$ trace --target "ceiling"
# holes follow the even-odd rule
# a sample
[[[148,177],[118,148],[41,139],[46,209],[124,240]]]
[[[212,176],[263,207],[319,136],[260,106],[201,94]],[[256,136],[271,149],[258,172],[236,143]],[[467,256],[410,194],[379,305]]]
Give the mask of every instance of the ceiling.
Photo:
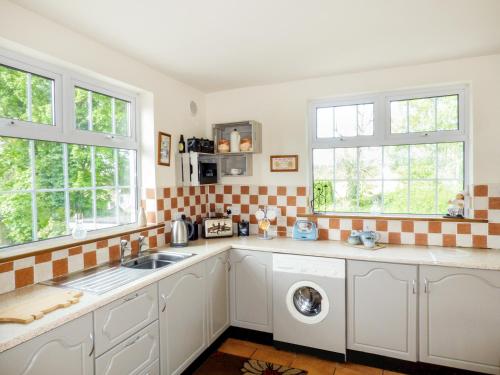
[[[137,59],[175,78],[207,92],[350,72],[405,65],[500,52],[500,0],[239,0],[13,0],[13,2]]]

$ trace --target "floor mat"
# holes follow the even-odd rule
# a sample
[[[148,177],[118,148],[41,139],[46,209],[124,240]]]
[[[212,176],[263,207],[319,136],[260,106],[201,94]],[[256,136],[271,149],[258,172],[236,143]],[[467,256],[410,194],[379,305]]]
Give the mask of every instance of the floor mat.
[[[236,356],[220,352],[215,352],[193,373],[196,375],[306,375],[307,371],[291,368],[284,366],[263,361]]]

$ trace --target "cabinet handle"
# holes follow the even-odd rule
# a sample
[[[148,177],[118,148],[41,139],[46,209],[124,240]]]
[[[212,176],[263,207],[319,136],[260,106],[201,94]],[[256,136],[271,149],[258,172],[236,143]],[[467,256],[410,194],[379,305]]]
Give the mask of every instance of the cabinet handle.
[[[142,336],[138,336],[134,338],[135,339],[131,341],[124,345],[126,346],[123,347],[128,347],[136,343],[141,337]]]
[[[91,343],[92,347],[91,345],[91,350],[88,355],[90,358],[94,352],[95,347],[94,338],[92,333],[90,333],[89,336]]]
[[[127,297],[123,299],[123,302],[128,302],[138,297],[139,295],[140,294],[136,292],[134,295],[130,296]]]
[[[414,280],[412,280],[412,290],[413,294],[416,294],[416,281]]]
[[[429,293],[429,291],[428,282],[426,278],[424,278],[424,293]]]
[[[164,302],[164,306],[162,308],[161,312],[165,312],[167,306],[167,302],[166,298],[164,294],[161,294],[161,297]]]
[[[228,267],[228,272],[230,272],[232,267],[232,266],[229,260],[227,261]]]

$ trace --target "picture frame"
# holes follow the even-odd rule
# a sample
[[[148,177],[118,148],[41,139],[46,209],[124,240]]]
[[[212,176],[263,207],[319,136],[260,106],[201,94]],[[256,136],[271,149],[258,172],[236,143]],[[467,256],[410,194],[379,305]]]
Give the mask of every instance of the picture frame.
[[[161,132],[159,132],[158,139],[158,164],[161,165],[166,166],[170,166],[171,160],[171,135],[167,133]]]
[[[270,168],[271,172],[298,172],[298,155],[270,155]]]

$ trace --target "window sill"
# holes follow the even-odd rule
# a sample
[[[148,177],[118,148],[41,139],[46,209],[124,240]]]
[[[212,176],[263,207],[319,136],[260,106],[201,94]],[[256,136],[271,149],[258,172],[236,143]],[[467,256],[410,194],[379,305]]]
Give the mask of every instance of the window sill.
[[[450,222],[483,223],[488,223],[487,219],[462,218],[447,218],[439,216],[427,215],[429,216],[421,215],[385,215],[381,214],[377,215],[363,214],[353,214],[341,213],[343,214],[327,213],[323,214],[319,213],[313,214],[299,214],[296,216],[306,218],[337,218],[360,219],[394,220],[415,221],[433,221]]]
[[[3,263],[32,256],[48,253],[60,250],[83,245],[95,242],[144,231],[160,228],[164,226],[164,223],[160,224],[153,224],[142,227],[138,227],[135,225],[124,227],[120,227],[91,235],[82,240],[75,240],[70,236],[66,236],[61,238],[30,244],[26,246],[22,245],[8,248],[0,249],[0,263]]]

